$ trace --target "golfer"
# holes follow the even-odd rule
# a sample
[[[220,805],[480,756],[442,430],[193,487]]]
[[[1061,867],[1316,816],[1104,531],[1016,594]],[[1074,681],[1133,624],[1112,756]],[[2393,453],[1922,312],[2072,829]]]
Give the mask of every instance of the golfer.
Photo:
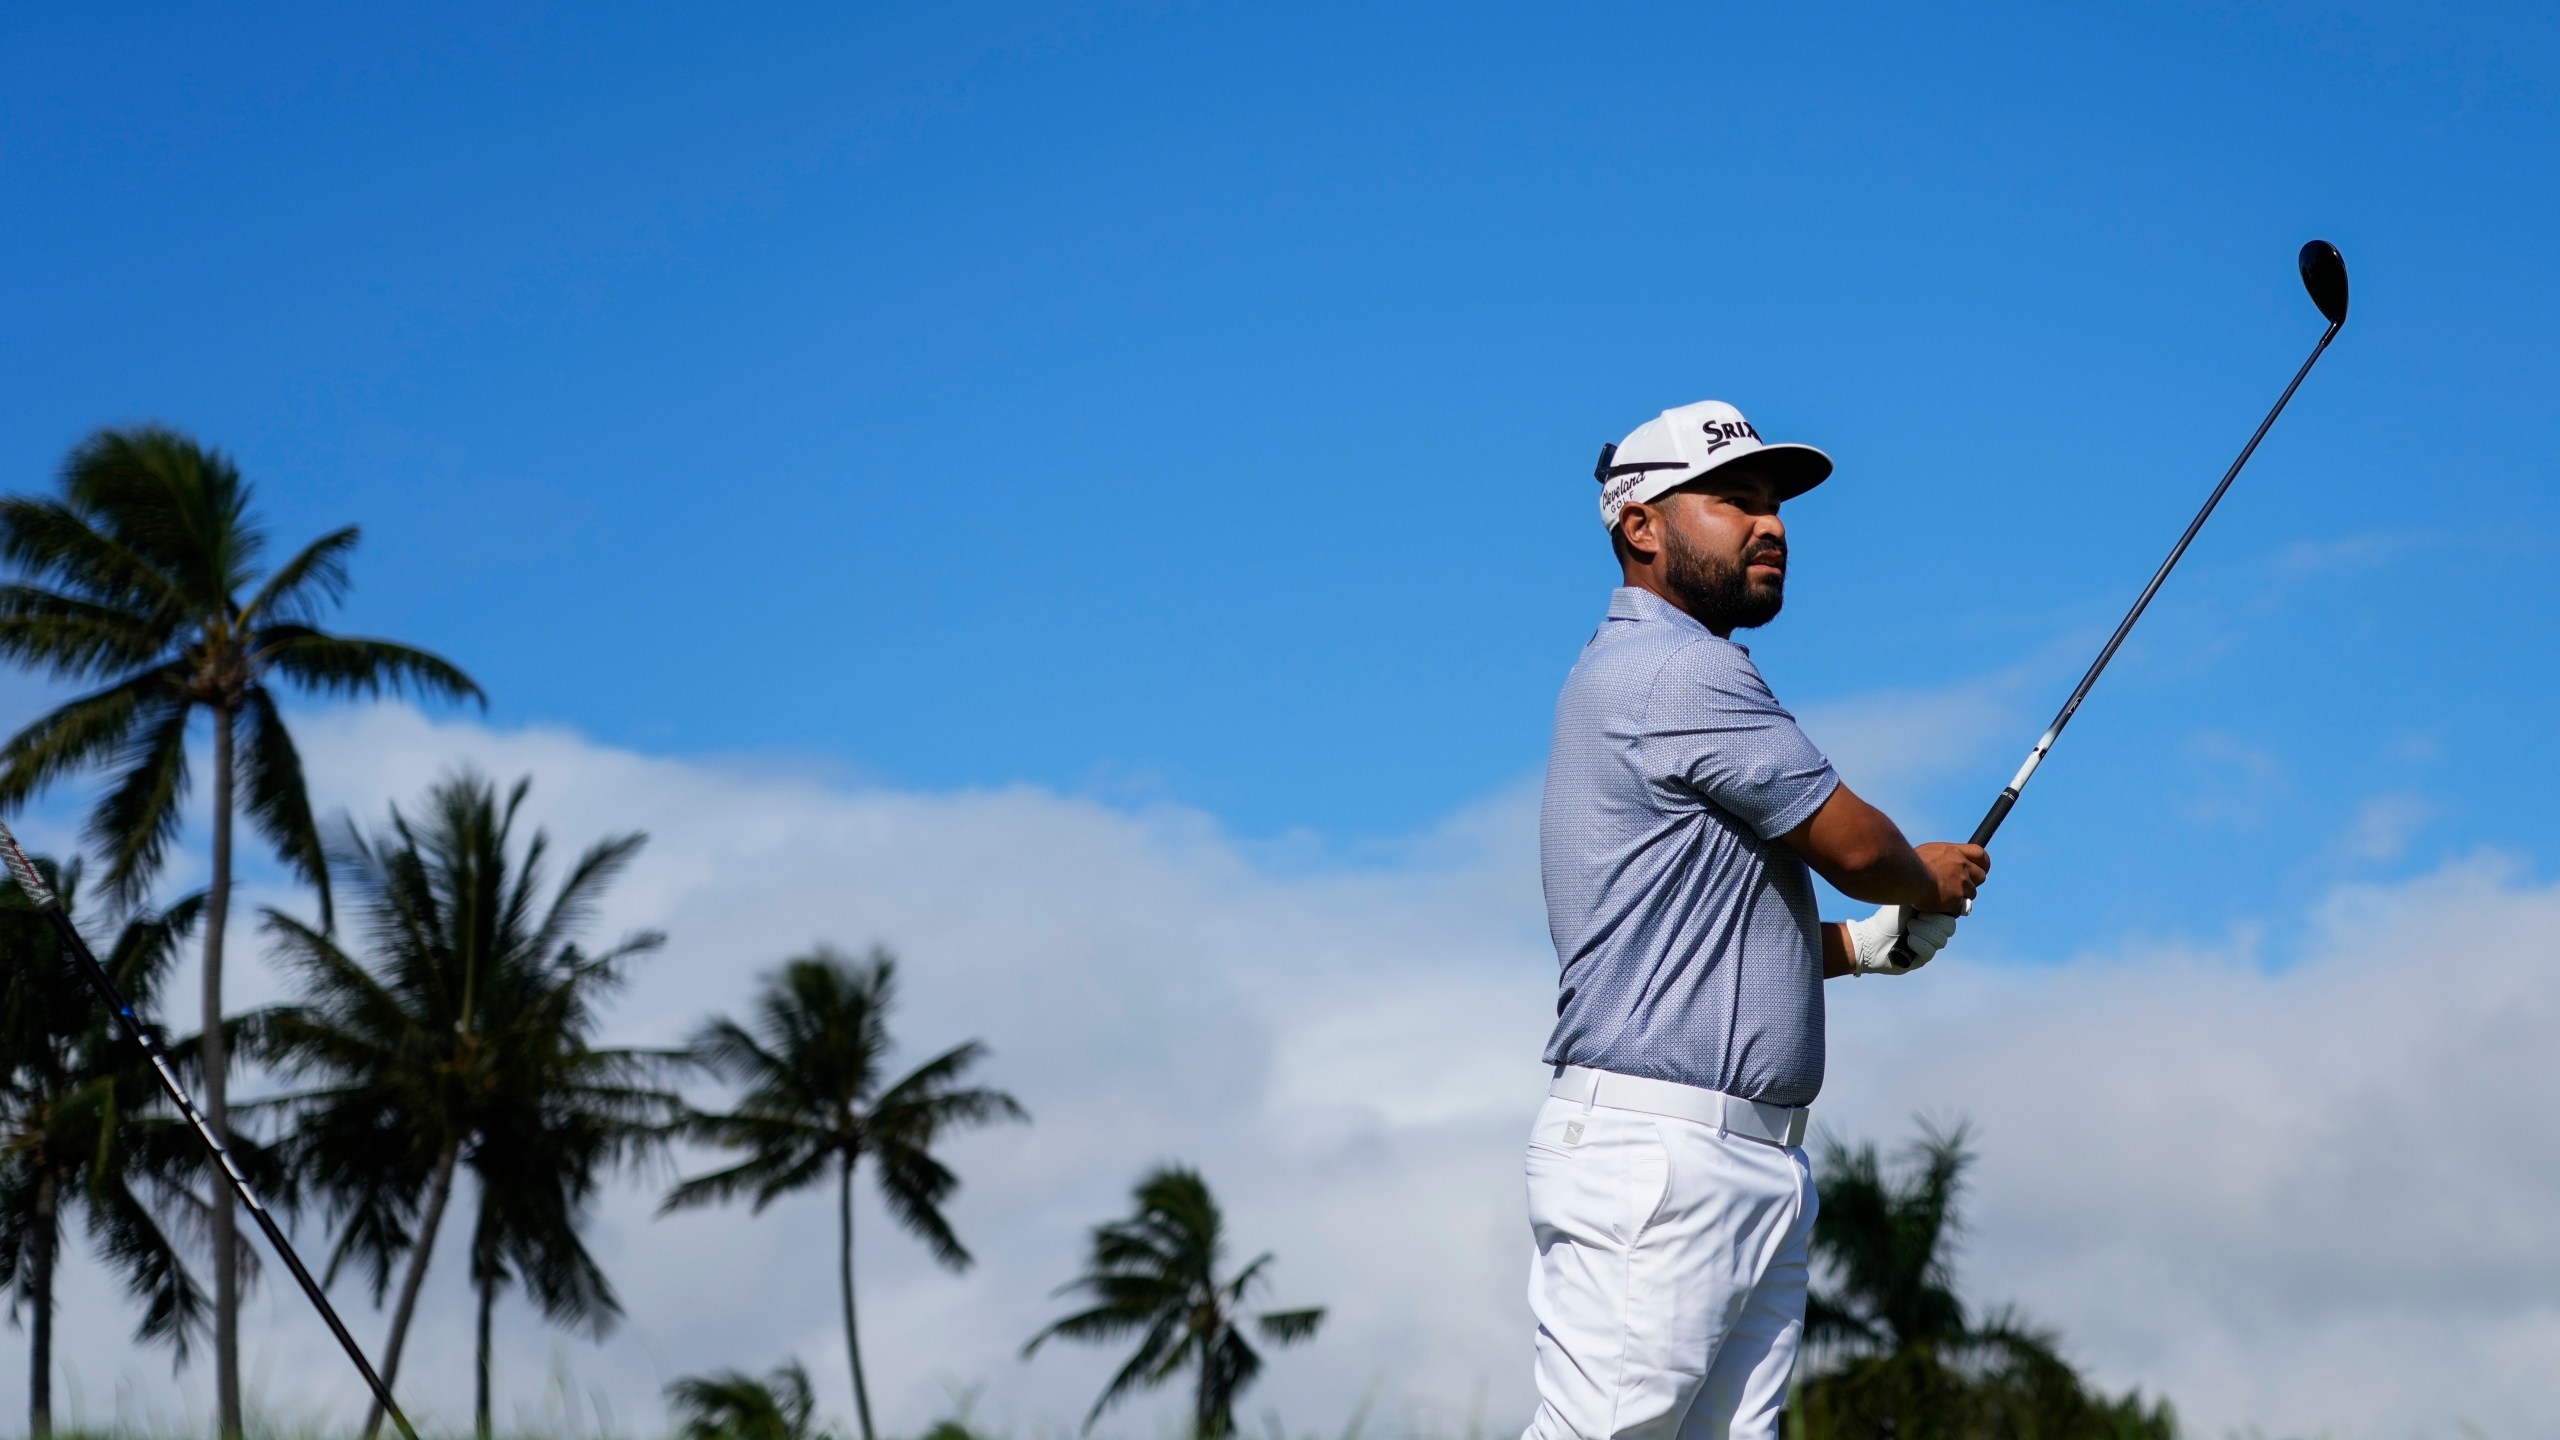
[[[1823,979],[1909,972],[1947,943],[1990,863],[1979,846],[1909,843],[1889,818],[1854,795],[1777,700],[1735,635],[1779,615],[1789,552],[1780,506],[1828,478],[1832,461],[1809,445],[1766,444],[1734,406],[1707,400],[1663,412],[1601,455],[1601,512],[1624,578],[1560,698],[1541,816],[1542,880],[1562,977],[1557,1022],[1545,1054],[1555,1073],[1526,1155],[1539,1406],[1525,1440],[1637,1436],[1671,1440],[1774,1439],[1803,1325],[1816,1198],[1801,1141],[1825,1069]],[[1811,873],[1883,911],[1842,925],[1819,922]]]

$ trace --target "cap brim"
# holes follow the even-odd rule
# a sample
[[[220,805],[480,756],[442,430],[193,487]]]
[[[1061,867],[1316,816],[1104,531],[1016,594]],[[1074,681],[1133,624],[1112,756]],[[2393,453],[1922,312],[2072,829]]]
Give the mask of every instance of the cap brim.
[[[1834,467],[1829,455],[1815,447],[1792,443],[1768,444],[1711,463],[1678,483],[1693,484],[1715,473],[1739,468],[1766,476],[1772,481],[1778,501],[1795,499],[1830,477]]]

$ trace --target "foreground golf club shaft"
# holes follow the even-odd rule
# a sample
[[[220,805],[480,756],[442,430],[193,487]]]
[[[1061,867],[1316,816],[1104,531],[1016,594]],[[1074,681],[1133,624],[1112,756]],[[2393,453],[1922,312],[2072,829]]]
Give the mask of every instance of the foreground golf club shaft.
[[[0,860],[30,900],[46,915],[88,979],[129,1035],[143,1048],[165,1093],[202,1139],[228,1183],[326,1323],[405,1440],[419,1440],[409,1421],[236,1163],[177,1078],[165,1048],[138,1016],[90,949],[62,905],[4,823],[0,825]]]
[[[2344,264],[2336,248],[2316,239],[2303,247],[2299,261],[2304,283],[2329,323],[2310,353],[2147,584],[2007,786],[2000,793],[1970,837],[1970,844],[1986,847],[2013,808],[2019,796],[2098,679],[2305,378],[2342,327],[2346,313],[2347,291]],[[1907,963],[1907,946],[1896,944],[1897,962]]]

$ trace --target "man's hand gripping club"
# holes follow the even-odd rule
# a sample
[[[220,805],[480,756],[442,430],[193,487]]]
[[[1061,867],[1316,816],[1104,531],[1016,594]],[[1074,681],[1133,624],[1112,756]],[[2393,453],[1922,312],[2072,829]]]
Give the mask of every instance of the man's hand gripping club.
[[[1958,916],[1907,909],[1898,905],[1887,905],[1865,919],[1843,922],[1852,974],[1907,974],[1927,963],[1954,936]],[[1897,956],[1907,956],[1907,963],[1897,963]]]
[[[1826,974],[1903,974],[1918,968],[1945,946],[1989,871],[1988,851],[1975,845],[1938,842],[1912,847],[1889,818],[1842,785],[1838,787],[1816,814],[1782,838],[1819,874],[1845,895],[1884,906],[1875,915],[1842,926],[1842,953],[1836,963],[1826,965]],[[1907,959],[1896,964],[1897,950]]]

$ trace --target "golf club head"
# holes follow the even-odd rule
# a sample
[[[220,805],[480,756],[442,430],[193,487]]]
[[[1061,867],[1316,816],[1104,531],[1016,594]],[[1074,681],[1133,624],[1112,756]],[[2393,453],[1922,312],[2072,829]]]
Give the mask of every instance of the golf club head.
[[[2335,246],[2323,240],[2316,239],[2306,243],[2299,253],[2299,267],[2305,287],[2318,309],[2333,326],[2342,325],[2348,313],[2349,290],[2346,269],[2341,253]]]

